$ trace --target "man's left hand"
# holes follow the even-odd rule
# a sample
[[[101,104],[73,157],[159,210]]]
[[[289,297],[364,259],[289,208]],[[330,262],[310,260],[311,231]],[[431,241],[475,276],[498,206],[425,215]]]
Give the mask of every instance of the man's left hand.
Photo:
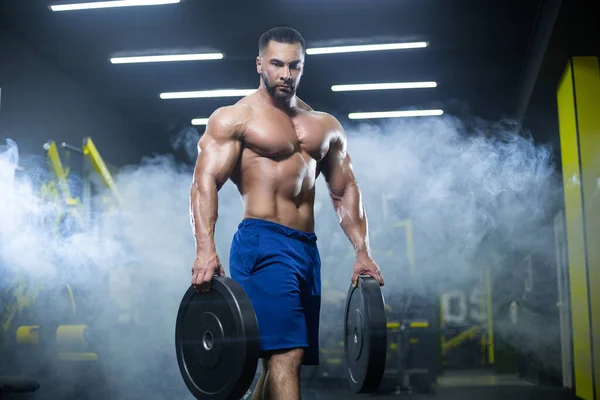
[[[381,272],[378,265],[375,262],[369,255],[365,254],[357,254],[356,262],[355,262],[353,271],[352,280],[353,287],[356,287],[358,283],[358,276],[362,275],[366,275],[370,276],[375,279],[379,282],[380,286],[384,286],[384,280]]]

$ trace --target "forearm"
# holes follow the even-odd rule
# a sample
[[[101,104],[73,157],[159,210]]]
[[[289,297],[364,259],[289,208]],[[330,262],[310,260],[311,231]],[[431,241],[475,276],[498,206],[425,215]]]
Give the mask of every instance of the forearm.
[[[216,183],[207,179],[199,181],[194,181],[191,188],[190,195],[190,210],[191,222],[194,235],[197,254],[206,251],[216,251],[214,236],[215,227],[218,216],[218,192]]]
[[[335,211],[342,229],[352,244],[357,254],[363,254],[370,255],[369,239],[368,234],[368,225],[367,216],[362,203],[362,195],[357,183],[355,182],[347,185],[342,192],[338,195],[332,192],[331,195]]]

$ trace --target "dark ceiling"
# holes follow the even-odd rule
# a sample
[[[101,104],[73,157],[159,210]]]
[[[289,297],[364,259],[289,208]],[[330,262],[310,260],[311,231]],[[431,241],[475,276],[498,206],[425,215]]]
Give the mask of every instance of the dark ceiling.
[[[315,108],[343,117],[350,112],[440,107],[451,113],[472,112],[485,118],[497,118],[514,113],[525,66],[537,20],[540,1],[509,0],[499,1],[451,0],[326,0],[232,1],[184,0],[180,4],[149,7],[118,8],[56,13],[47,9],[48,0],[5,0],[1,25],[38,54],[129,116],[131,120],[165,131],[183,128],[193,117],[206,117],[217,107],[235,102],[237,98],[166,100],[159,99],[160,92],[225,88],[255,88],[258,82],[255,66],[258,36],[266,29],[280,25],[293,26],[303,34],[309,47],[336,44],[374,43],[398,41],[427,41],[431,45],[425,49],[329,55],[307,56],[305,72],[298,95]],[[111,55],[157,52],[187,52],[196,50],[224,52],[224,60],[171,63],[113,65],[108,61]],[[438,88],[428,89],[361,92],[331,92],[331,84],[412,81],[437,81]]]

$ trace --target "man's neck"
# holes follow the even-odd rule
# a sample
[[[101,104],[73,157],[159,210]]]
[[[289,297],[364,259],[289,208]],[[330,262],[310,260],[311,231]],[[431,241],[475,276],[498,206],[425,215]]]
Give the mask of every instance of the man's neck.
[[[297,98],[295,94],[288,100],[283,100],[279,101],[269,94],[265,86],[261,83],[258,89],[259,94],[263,100],[274,107],[279,108],[285,111],[288,111],[292,109],[297,106]]]

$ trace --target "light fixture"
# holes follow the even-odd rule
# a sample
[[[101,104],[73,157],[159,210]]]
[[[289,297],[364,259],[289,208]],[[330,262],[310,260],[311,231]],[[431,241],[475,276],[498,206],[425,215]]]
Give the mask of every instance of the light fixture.
[[[179,3],[182,0],[111,0],[107,1],[100,1],[76,3],[57,4],[53,4],[49,6],[51,10],[56,12],[65,11],[85,10],[106,8],[121,7],[146,6],[153,6]]]
[[[406,43],[396,43],[378,44],[364,45],[342,46],[329,47],[309,48],[306,50],[306,54],[311,55],[326,54],[343,53],[358,52],[377,51],[396,50],[407,49],[424,48],[428,46],[428,42],[408,42]]]
[[[198,54],[183,54],[165,55],[143,56],[119,57],[114,57],[109,60],[113,64],[142,63],[163,62],[197,61],[206,60],[218,60],[224,57],[222,53],[203,53]]]
[[[348,116],[349,119],[366,119],[389,118],[418,117],[433,116],[439,116],[443,115],[443,110],[439,109],[434,109],[430,110],[417,110],[395,111],[373,112],[366,112],[350,113]]]
[[[195,119],[192,119],[191,123],[196,126],[205,125],[207,124],[209,118],[194,118]]]
[[[179,99],[202,98],[230,97],[243,97],[254,93],[257,89],[220,89],[218,90],[192,91],[180,92],[171,92],[161,93],[160,96],[161,99]]]
[[[437,82],[400,82],[396,83],[381,83],[359,84],[333,85],[330,89],[335,92],[348,91],[382,90],[399,89],[408,89],[429,88],[433,88],[437,87]]]

